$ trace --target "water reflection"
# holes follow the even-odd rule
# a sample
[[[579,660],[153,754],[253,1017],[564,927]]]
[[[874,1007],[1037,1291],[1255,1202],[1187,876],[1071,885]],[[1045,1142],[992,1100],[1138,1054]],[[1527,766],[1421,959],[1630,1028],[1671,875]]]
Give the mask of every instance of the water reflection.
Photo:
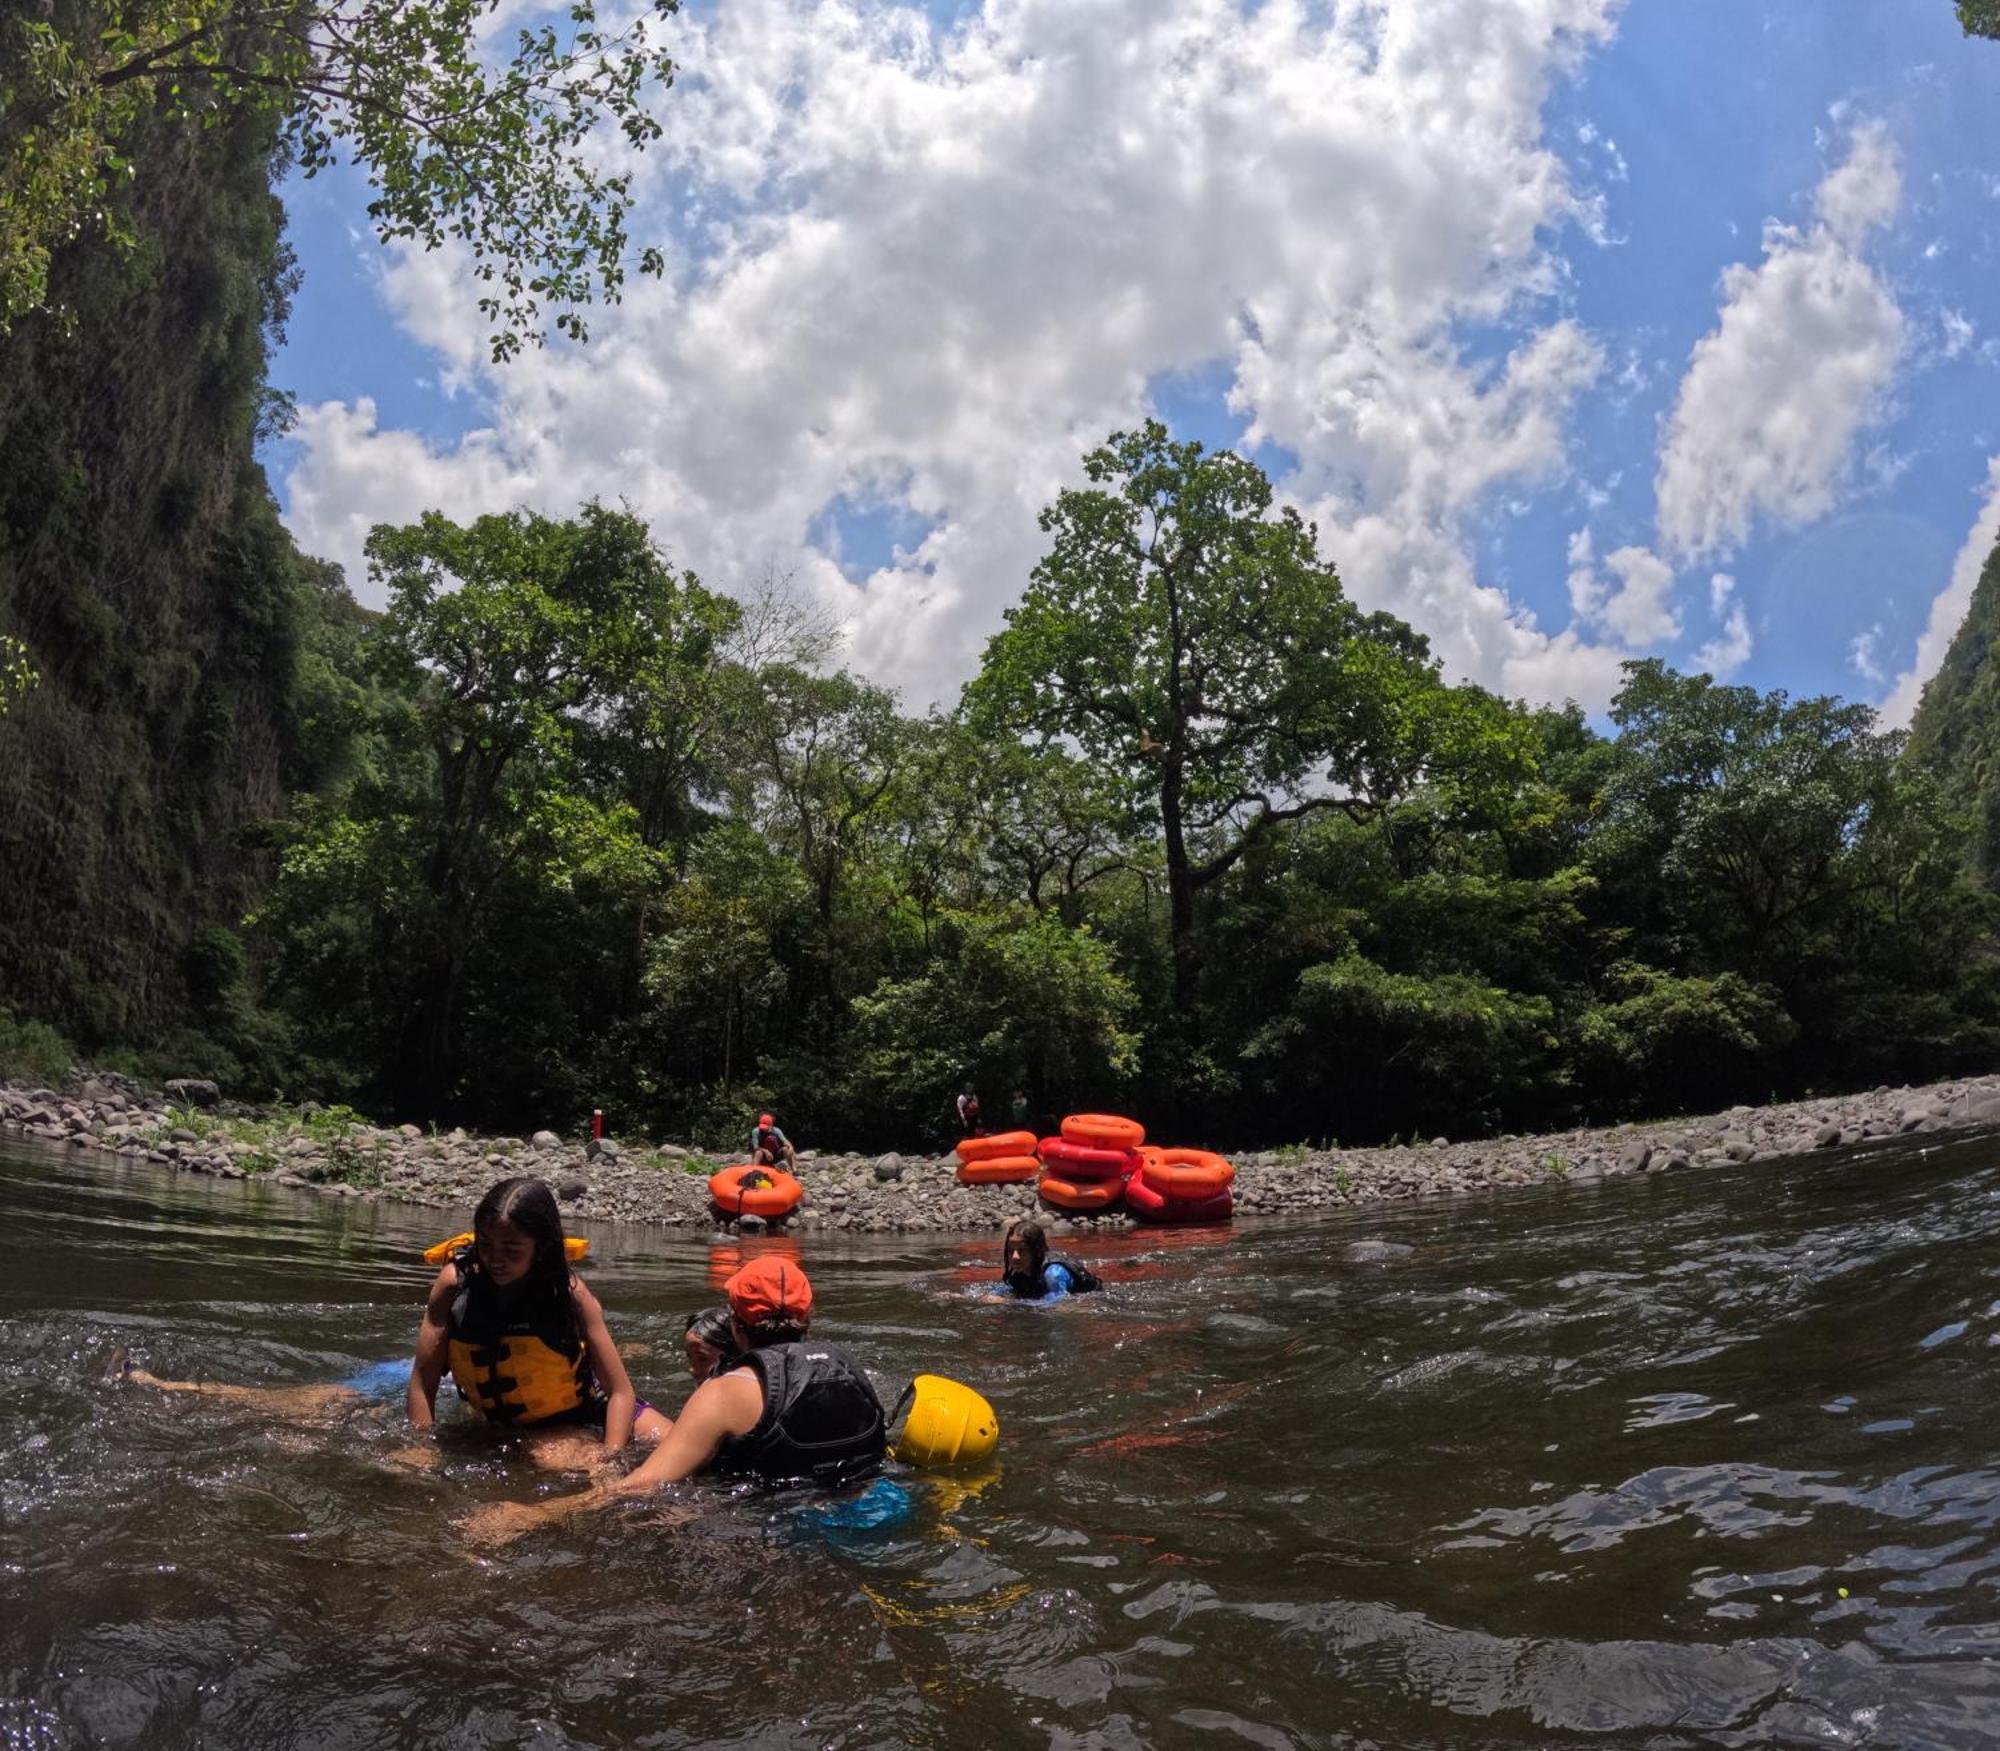
[[[5,1745],[1186,1744],[1990,1745],[2000,1733],[2000,1479],[1989,1437],[1991,1341],[2000,1334],[2000,1156],[1970,1142],[1357,1217],[1065,1243],[1102,1272],[1108,1294],[1041,1307],[988,1300],[998,1241],[767,1237],[725,1247],[631,1229],[599,1231],[590,1273],[644,1394],[680,1402],[679,1321],[749,1255],[784,1247],[813,1271],[822,1328],[895,1389],[920,1369],[973,1380],[1002,1413],[1002,1464],[981,1479],[915,1482],[915,1512],[881,1529],[814,1518],[795,1499],[701,1486],[481,1557],[451,1531],[467,1506],[553,1487],[506,1448],[456,1430],[437,1469],[414,1474],[389,1462],[405,1438],[393,1405],[360,1397],[312,1423],[277,1422],[253,1405],[122,1391],[102,1382],[106,1357],[133,1344],[157,1373],[295,1386],[345,1379],[410,1346],[436,1217],[15,1154],[0,1159],[11,1220],[0,1247],[0,1735]],[[1345,1254],[1362,1237],[1416,1249],[1363,1264]]]

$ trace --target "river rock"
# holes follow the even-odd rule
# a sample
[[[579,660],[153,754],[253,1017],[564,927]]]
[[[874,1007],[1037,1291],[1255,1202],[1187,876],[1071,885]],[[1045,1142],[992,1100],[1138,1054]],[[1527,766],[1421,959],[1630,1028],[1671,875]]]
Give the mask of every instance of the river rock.
[[[1635,1140],[1624,1147],[1618,1159],[1618,1169],[1625,1173],[1637,1173],[1645,1170],[1653,1153],[1652,1145],[1642,1140]]]
[[[557,1181],[555,1187],[558,1198],[565,1202],[573,1202],[587,1195],[591,1189],[589,1183],[579,1176],[572,1174],[562,1175]]]
[[[221,1099],[219,1087],[213,1080],[178,1078],[167,1081],[164,1086],[165,1092],[175,1103],[188,1106],[211,1107],[218,1105]]]
[[[544,1153],[556,1150],[562,1146],[561,1139],[556,1133],[546,1130],[539,1130],[532,1135],[530,1142],[535,1149]]]
[[[1843,1134],[1842,1128],[1838,1123],[1830,1121],[1820,1125],[1813,1134],[1812,1147],[1816,1149],[1836,1147],[1841,1143]]]
[[[1365,1240],[1352,1243],[1345,1248],[1343,1255],[1347,1262],[1357,1264],[1390,1263],[1412,1256],[1416,1250],[1413,1246],[1378,1240]]]
[[[745,1213],[738,1217],[732,1225],[738,1233],[746,1235],[756,1235],[766,1233],[770,1225],[767,1219],[759,1214]]]
[[[904,1176],[905,1165],[900,1155],[889,1152],[876,1159],[872,1165],[873,1177],[877,1183],[891,1183],[900,1182]]]

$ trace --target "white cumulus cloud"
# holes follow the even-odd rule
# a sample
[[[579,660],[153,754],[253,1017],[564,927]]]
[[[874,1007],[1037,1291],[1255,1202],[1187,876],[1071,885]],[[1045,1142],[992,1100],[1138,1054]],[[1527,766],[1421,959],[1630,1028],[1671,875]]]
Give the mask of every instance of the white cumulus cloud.
[[[1967,614],[1978,578],[2000,539],[2000,454],[1989,458],[1985,500],[1955,561],[1949,583],[1934,599],[1910,667],[1900,674],[1878,710],[1885,728],[1902,728],[1910,724],[1927,683],[1942,664],[1954,637]]]
[[[1725,270],[1719,325],[1695,345],[1668,425],[1656,483],[1660,536],[1668,551],[1687,558],[1726,552],[1743,542],[1761,520],[1779,527],[1799,527],[1830,511],[1852,469],[1855,438],[1879,410],[1906,344],[1906,323],[1895,298],[1860,253],[1869,233],[1893,217],[1901,193],[1894,146],[1879,123],[1856,128],[1847,157],[1817,189],[1817,220],[1804,228],[1771,222],[1765,229],[1763,261]]]
[[[1681,622],[1673,603],[1674,570],[1647,548],[1629,545],[1605,554],[1600,571],[1589,531],[1577,531],[1568,545],[1568,588],[1573,614],[1579,623],[1606,629],[1626,648],[1637,648],[1679,636]]]
[[[1279,489],[1307,510],[1358,599],[1402,613],[1428,634],[1450,670],[1514,693],[1603,704],[1618,683],[1619,650],[1573,629],[1554,635],[1477,571],[1472,528],[1498,490],[1561,477],[1569,410],[1605,364],[1597,341],[1547,309],[1564,281],[1555,239],[1598,218],[1541,131],[1550,86],[1611,35],[1620,0],[998,0],[948,30],[886,0],[734,0],[679,25],[680,81],[657,108],[667,136],[640,166],[642,192],[678,217],[670,275],[596,315],[588,348],[553,348],[496,371],[471,351],[473,287],[451,256],[412,257],[386,276],[394,310],[481,398],[483,429],[442,447],[382,426],[367,402],[307,409],[288,486],[290,524],[305,545],[357,569],[365,528],[433,505],[458,516],[517,502],[560,514],[588,495],[630,502],[679,560],[726,589],[779,569],[844,623],[855,664],[920,701],[952,693],[1044,548],[1036,513],[1079,473],[1081,451],[1145,415],[1151,380],[1218,361],[1251,442],[1281,445],[1299,464]],[[850,576],[812,537],[835,500],[887,504],[922,535],[867,576]],[[1647,576],[1619,574],[1617,639],[1669,612]],[[1498,363],[1471,358],[1456,339],[1466,324],[1514,336]],[[1861,187],[1828,198],[1865,211]]]

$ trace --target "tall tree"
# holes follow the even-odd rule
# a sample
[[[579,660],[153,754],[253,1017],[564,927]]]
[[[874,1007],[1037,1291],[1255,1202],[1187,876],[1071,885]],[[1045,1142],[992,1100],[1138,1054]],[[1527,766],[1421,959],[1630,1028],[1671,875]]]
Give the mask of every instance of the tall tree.
[[[1083,755],[1147,800],[1164,847],[1176,996],[1185,1010],[1194,993],[1196,899],[1281,823],[1327,808],[1365,814],[1420,779],[1440,743],[1442,691],[1424,641],[1394,616],[1364,613],[1347,599],[1333,566],[1318,555],[1315,531],[1290,506],[1273,513],[1271,488],[1260,468],[1232,454],[1172,441],[1163,425],[1151,421],[1085,457],[1089,487],[1064,491],[1040,518],[1053,543],[1003,630],[990,641],[968,703],[991,734],[1012,727],[1054,743],[1072,739]]]
[[[662,132],[645,103],[651,89],[669,83],[673,65],[658,39],[679,0],[641,0],[600,22],[596,0],[567,0],[561,27],[545,21],[513,33],[511,52],[489,53],[488,28],[499,22],[505,0],[43,0],[38,7],[8,7],[0,25],[0,327],[46,303],[52,252],[85,230],[118,223],[106,197],[128,177],[140,123],[183,122],[192,131],[254,111],[277,114],[292,158],[308,177],[347,155],[374,186],[368,215],[380,239],[463,245],[474,262],[496,359],[545,338],[544,305],[561,333],[584,339],[588,304],[617,301],[626,271],[631,174],[591,138],[602,123],[638,152]],[[641,268],[660,272],[659,251],[644,250]]]
[[[458,526],[434,512],[412,526],[376,529],[367,548],[391,604],[373,634],[378,668],[405,706],[392,738],[401,745],[381,781],[360,788],[345,809],[307,810],[285,859],[276,902],[295,936],[313,936],[313,916],[365,898],[375,918],[372,978],[391,980],[398,1106],[435,1114],[453,1100],[463,1056],[460,1019],[475,961],[493,951],[492,922],[504,907],[525,920],[542,900],[582,885],[635,898],[656,882],[658,861],[623,788],[592,783],[581,753],[608,734],[615,737],[674,689],[664,664],[678,654],[689,689],[699,687],[709,642],[686,632],[714,615],[698,585],[669,568],[632,515],[591,504],[567,522],[517,512]],[[636,998],[641,944],[629,938],[627,989]]]

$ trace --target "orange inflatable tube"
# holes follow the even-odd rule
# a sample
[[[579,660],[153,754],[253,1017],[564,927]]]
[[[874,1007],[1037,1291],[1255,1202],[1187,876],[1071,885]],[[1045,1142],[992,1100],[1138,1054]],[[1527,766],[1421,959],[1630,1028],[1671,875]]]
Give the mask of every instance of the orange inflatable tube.
[[[1041,1170],[1041,1163],[1031,1154],[983,1157],[970,1161],[962,1161],[955,1173],[959,1184],[969,1185],[1026,1183],[1035,1179]]]
[[[1043,1164],[1064,1178],[1074,1180],[1121,1180],[1129,1178],[1137,1169],[1140,1160],[1134,1151],[1104,1148],[1078,1143],[1059,1137],[1041,1139],[1039,1151]]]
[[[711,1177],[708,1183],[711,1200],[718,1211],[729,1217],[748,1214],[770,1219],[781,1219],[789,1215],[803,1199],[803,1187],[797,1179],[779,1168],[740,1164],[723,1169]],[[742,1182],[751,1175],[761,1176],[770,1183],[746,1188]]]
[[[1123,1189],[1122,1182],[1116,1179],[1095,1181],[1072,1181],[1044,1171],[1039,1182],[1038,1193],[1043,1201],[1057,1208],[1079,1212],[1091,1212],[1105,1209],[1117,1202]]]
[[[1002,1158],[1015,1158],[1034,1155],[1037,1142],[1034,1132],[1014,1131],[987,1136],[965,1138],[954,1147],[960,1163],[971,1164]]]
[[[1121,1150],[1135,1150],[1145,1142],[1145,1127],[1131,1119],[1114,1115],[1085,1113],[1066,1116],[1061,1121],[1060,1130],[1063,1137],[1070,1142],[1098,1148]]]
[[[1215,1197],[1232,1186],[1236,1171],[1231,1163],[1212,1152],[1187,1148],[1168,1148],[1157,1151],[1157,1157],[1142,1161],[1141,1175],[1146,1185],[1170,1201],[1195,1202]]]

